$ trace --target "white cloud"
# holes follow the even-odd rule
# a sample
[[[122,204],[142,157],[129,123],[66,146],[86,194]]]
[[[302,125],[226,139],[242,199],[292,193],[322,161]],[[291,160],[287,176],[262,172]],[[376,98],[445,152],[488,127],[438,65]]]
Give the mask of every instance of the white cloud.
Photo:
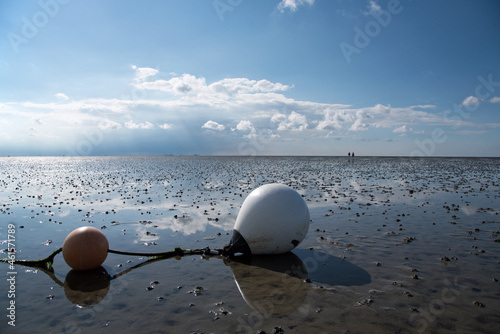
[[[125,123],[125,127],[129,129],[150,129],[154,127],[155,126],[151,123],[147,121],[143,123],[136,123],[133,121],[129,121]]]
[[[156,75],[159,71],[155,69],[151,68],[143,67],[140,68],[135,65],[131,65],[131,68],[135,70],[135,76],[134,80],[137,82],[143,82],[148,78]]]
[[[307,129],[308,126],[307,117],[294,111],[293,111],[287,116],[284,114],[279,113],[275,113],[271,118],[272,122],[278,123],[278,127],[277,130],[280,131],[288,130],[293,131],[303,131]]]
[[[434,106],[414,106],[398,108],[391,107],[390,105],[386,106],[379,104],[375,106],[367,108],[363,108],[357,111],[357,116],[362,118],[363,122],[368,124],[377,128],[387,128],[404,125],[409,123],[414,124],[420,124],[425,123],[429,124],[434,123],[442,124],[446,122],[440,117],[434,114],[421,110],[416,109],[423,109],[434,108]]]
[[[116,130],[120,129],[122,127],[120,123],[113,121],[109,120],[105,120],[99,124],[98,127],[102,130],[110,130],[108,129]]]
[[[287,118],[288,117],[284,114],[280,113],[276,113],[271,117],[271,121],[274,122],[281,123],[279,122],[284,122]]]
[[[489,100],[491,103],[500,103],[500,97],[494,97]]]
[[[237,124],[236,129],[242,131],[246,131],[248,130],[253,131],[255,130],[254,126],[251,121],[246,120],[242,120]]]
[[[303,4],[313,5],[315,0],[282,0],[278,5],[277,9],[281,12],[283,12],[287,9],[291,11],[292,12],[296,11],[298,6],[305,5]]]
[[[69,98],[68,96],[63,93],[56,93],[54,96],[59,100],[64,101],[68,100]]]
[[[175,77],[168,80],[159,80],[144,82],[140,82],[135,85],[137,88],[149,90],[155,90],[173,93],[173,94],[178,95],[184,95],[190,93],[199,93],[206,89],[206,83],[205,78],[198,78],[192,75],[188,74],[183,74],[179,77]]]
[[[273,83],[267,80],[260,80],[258,81],[245,78],[227,78],[213,83],[208,87],[215,92],[222,93],[228,95],[234,95],[240,93],[256,93],[260,92],[265,93],[280,91],[284,91],[290,88],[288,87],[290,86],[279,83]]]
[[[316,129],[321,130],[331,129],[340,130],[349,120],[350,122],[353,117],[344,110],[329,110],[324,115],[324,119],[318,122]]]
[[[396,108],[386,105],[378,104],[372,107],[361,108],[329,107],[324,108],[324,111],[318,113],[323,115],[323,119],[315,120],[310,123],[316,124],[315,129],[322,131],[326,130],[330,131],[335,130],[341,131],[347,129],[350,131],[363,131],[367,130],[371,127],[376,128],[388,128],[399,127],[408,123],[413,124],[447,124],[446,120],[434,114],[418,109],[430,109],[435,107],[427,105]]]
[[[358,118],[351,126],[349,129],[351,131],[364,131],[368,130],[369,126],[366,122],[365,124],[361,118]]]
[[[188,94],[208,99],[211,101],[218,98],[226,98],[226,96],[235,96],[244,94],[269,93],[280,91],[285,91],[291,87],[281,83],[273,83],[264,79],[258,81],[245,78],[227,78],[220,80],[208,85],[205,78],[183,73],[182,75],[166,80],[161,79],[152,81],[136,83],[135,86],[140,89],[153,90],[168,92],[177,95],[184,95]]]
[[[381,12],[381,7],[377,2],[373,0],[369,0],[367,7],[368,8],[368,12],[363,13],[366,15],[376,14]]]
[[[20,103],[21,106],[30,109],[47,110],[58,113],[77,112],[85,112],[87,113],[96,112],[103,113],[101,112],[125,113],[129,110],[129,106],[133,106],[138,101],[133,101],[117,99],[89,98],[84,100],[55,103],[42,103],[24,102]]]
[[[375,123],[372,121],[384,117],[374,117],[378,114],[385,109],[378,107],[381,105],[376,105],[375,107],[357,110],[355,113],[355,119],[349,129],[351,131],[364,131],[368,129],[370,125],[367,123]]]
[[[225,126],[214,121],[209,120],[204,124],[203,124],[202,128],[206,128],[207,129],[221,131],[225,129]]]
[[[368,109],[366,110],[374,114],[389,114],[391,110],[391,107],[389,106],[385,106],[381,104],[378,104]]]
[[[477,97],[473,96],[468,96],[462,103],[462,105],[471,107],[476,106],[478,106],[480,104],[480,100]]]
[[[401,125],[403,126],[398,127],[393,130],[394,133],[402,133],[402,134],[412,131],[412,128],[410,128],[406,125]]]
[[[166,130],[170,129],[172,126],[171,124],[165,123],[160,125],[159,124],[159,128]]]
[[[256,137],[256,130],[252,122],[248,120],[242,120],[237,124],[236,129],[237,130],[245,132],[247,131],[251,132],[247,134],[243,137],[249,138],[253,138]]]

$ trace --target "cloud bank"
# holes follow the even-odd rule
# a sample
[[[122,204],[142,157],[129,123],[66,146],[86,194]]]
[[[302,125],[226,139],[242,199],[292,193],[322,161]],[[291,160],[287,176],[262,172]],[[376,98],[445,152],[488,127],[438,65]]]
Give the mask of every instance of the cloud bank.
[[[449,127],[452,132],[460,125],[462,132],[479,128],[483,131],[500,126],[500,124],[475,124],[466,119],[453,119],[433,105],[416,105],[395,107],[383,104],[361,107],[340,103],[324,103],[293,99],[293,83],[274,82],[268,79],[226,78],[210,82],[204,77],[186,73],[182,74],[169,73],[164,76],[156,69],[132,65],[132,80],[123,83],[123,95],[113,98],[91,97],[78,100],[68,98],[64,92],[55,93],[50,101],[42,102],[2,102],[0,110],[0,115],[9,116],[2,123],[3,129],[0,133],[1,138],[24,141],[27,136],[36,137],[51,145],[59,143],[73,143],[90,131],[98,131],[103,145],[108,142],[113,143],[114,147],[130,145],[149,147],[154,146],[165,150],[175,143],[178,150],[192,151],[197,148],[209,149],[209,154],[225,153],[240,154],[239,145],[247,141],[265,142],[268,149],[290,141],[310,141],[320,148],[317,143],[330,138],[373,138],[382,129],[386,140],[409,135],[420,136],[428,134],[434,127]],[[472,95],[461,101],[463,106],[476,107],[482,102]],[[498,103],[500,99],[494,96],[489,102]]]

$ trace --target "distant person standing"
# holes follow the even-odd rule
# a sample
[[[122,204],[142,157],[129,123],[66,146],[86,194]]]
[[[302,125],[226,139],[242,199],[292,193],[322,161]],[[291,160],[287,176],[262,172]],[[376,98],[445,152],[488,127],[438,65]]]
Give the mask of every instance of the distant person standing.
[[[351,155],[351,153],[349,151],[348,154],[349,158]]]
[[[352,157],[356,156],[355,155],[353,151],[352,153]]]

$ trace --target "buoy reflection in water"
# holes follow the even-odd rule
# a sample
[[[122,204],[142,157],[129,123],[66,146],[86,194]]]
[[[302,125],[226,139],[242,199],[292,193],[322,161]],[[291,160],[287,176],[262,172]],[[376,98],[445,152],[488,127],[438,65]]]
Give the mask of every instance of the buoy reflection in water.
[[[230,266],[238,289],[246,303],[254,310],[268,317],[281,317],[289,315],[301,306],[305,299],[310,288],[308,284],[303,282],[307,277],[307,271],[302,261],[293,252],[289,252],[279,255],[269,255],[253,256],[241,261],[237,261],[233,259],[225,259],[225,264]]]
[[[64,291],[67,299],[74,304],[82,307],[86,307],[97,304],[107,295],[109,291],[111,278],[105,268],[100,267],[96,269],[84,271],[71,270],[67,275],[64,282]]]

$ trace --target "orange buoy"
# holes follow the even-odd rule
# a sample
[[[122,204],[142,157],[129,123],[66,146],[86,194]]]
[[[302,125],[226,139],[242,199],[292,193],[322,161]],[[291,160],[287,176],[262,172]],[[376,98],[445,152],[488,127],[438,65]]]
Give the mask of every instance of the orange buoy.
[[[93,227],[85,226],[73,230],[65,239],[62,249],[65,262],[72,268],[76,270],[88,270],[98,268],[105,260],[107,256],[109,245],[108,241],[103,232]]]

